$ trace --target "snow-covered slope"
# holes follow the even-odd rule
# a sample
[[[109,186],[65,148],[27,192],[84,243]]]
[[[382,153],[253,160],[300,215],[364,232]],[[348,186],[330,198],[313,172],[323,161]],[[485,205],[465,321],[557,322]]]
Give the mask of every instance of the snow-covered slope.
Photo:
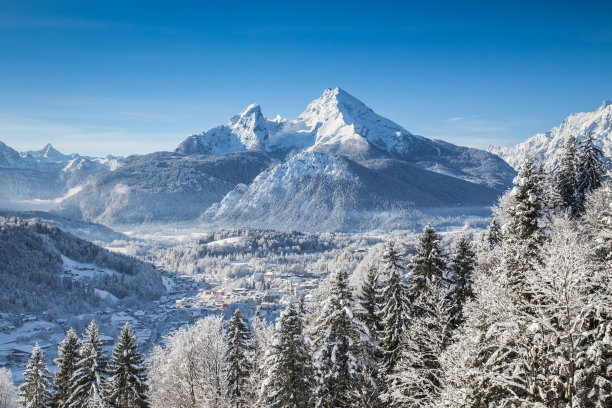
[[[257,152],[242,152],[219,156],[191,155],[186,156],[168,152],[160,152],[142,156],[134,156],[126,158],[122,166],[112,172],[104,172],[97,175],[82,190],[58,204],[52,211],[67,217],[88,220],[108,224],[125,224],[149,222],[165,222],[195,219],[212,204],[219,201],[239,183],[248,184],[274,160]]]
[[[538,134],[515,146],[510,147],[490,146],[488,151],[501,157],[516,169],[529,155],[536,160],[544,163],[547,169],[554,169],[561,155],[566,139],[570,136],[575,136],[581,141],[588,132],[592,132],[595,142],[602,150],[604,155],[608,158],[612,157],[612,100],[605,100],[595,112],[576,113],[569,116],[558,126],[545,133]]]
[[[1,142],[0,143],[0,207],[28,209],[28,200],[39,200],[35,203],[40,203],[40,200],[59,200],[70,192],[79,189],[92,179],[95,174],[117,168],[122,159],[110,156],[106,158],[96,158],[81,156],[77,154],[65,155],[53,148],[51,144],[47,144],[43,149],[36,151],[31,151],[20,153]]]
[[[493,202],[500,193],[486,186],[465,181],[425,170],[400,160],[376,158],[357,162],[346,157],[320,152],[304,151],[258,175],[250,186],[239,185],[219,203],[211,206],[202,217],[205,222],[215,222],[227,226],[248,226],[319,231],[324,230],[354,231],[360,229],[378,228],[386,224],[387,229],[406,227],[408,219],[413,217],[416,209],[447,208],[460,209],[457,213],[468,211],[466,207],[484,207]]]

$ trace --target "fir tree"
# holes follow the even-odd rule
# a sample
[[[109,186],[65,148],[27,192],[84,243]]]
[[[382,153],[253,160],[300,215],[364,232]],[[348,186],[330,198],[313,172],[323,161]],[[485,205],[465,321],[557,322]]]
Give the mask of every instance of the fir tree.
[[[352,304],[352,294],[347,282],[347,272],[339,271],[334,276],[334,281],[328,296],[323,305],[314,327],[315,332],[313,362],[315,383],[313,395],[314,407],[333,407],[350,406],[353,399],[352,393],[354,385],[360,383],[360,378],[363,374],[358,361],[358,341],[363,333],[357,321],[353,319]]]
[[[605,166],[602,157],[602,153],[601,149],[594,145],[592,133],[590,131],[584,140],[579,144],[580,150],[578,165],[577,186],[576,190],[577,204],[579,211],[583,212],[585,203],[588,194],[600,187],[604,179],[605,171]]]
[[[544,177],[541,171],[541,168],[537,167],[531,159],[527,159],[524,163],[514,181],[514,187],[510,193],[513,203],[506,210],[512,221],[510,225],[505,225],[504,234],[511,234],[515,240],[528,240],[533,238],[537,240],[542,227],[541,222],[546,207],[544,201]]]
[[[267,373],[262,389],[262,406],[269,408],[308,408],[311,372],[310,353],[303,331],[303,319],[298,306],[292,303],[280,315],[275,331],[273,342],[269,350],[266,363],[267,367]]]
[[[44,355],[37,343],[34,347],[24,373],[24,382],[19,388],[19,396],[24,407],[29,408],[46,408],[51,406],[51,401],[52,395],[50,389],[50,382],[51,376],[46,364],[44,362]]]
[[[408,326],[410,317],[410,313],[408,297],[408,289],[402,280],[402,271],[404,270],[399,255],[395,249],[393,242],[390,242],[383,258],[385,265],[384,270],[387,278],[385,286],[381,288],[379,297],[385,301],[379,313],[380,324],[382,328],[380,335],[380,340],[383,353],[383,364],[382,369],[383,373],[389,373],[395,366],[399,357],[400,349],[400,339],[404,331]]]
[[[501,226],[497,220],[493,218],[488,227],[486,231],[486,243],[490,249],[498,245],[502,242],[502,233]]]
[[[469,238],[462,236],[456,246],[456,252],[450,266],[451,273],[450,278],[451,288],[449,294],[449,299],[451,307],[451,329],[457,328],[463,321],[463,306],[467,300],[472,299],[474,295],[472,287],[473,285],[473,274],[476,264],[476,256]]]
[[[449,336],[449,327],[451,318],[447,291],[434,281],[427,293],[423,293],[416,301],[419,308],[425,312],[413,319],[410,326],[402,338],[402,348],[401,357],[392,373],[388,377],[388,387],[381,397],[386,406],[408,408],[435,407],[440,406],[440,396],[442,391],[444,374],[441,365],[441,355],[446,346]]]
[[[86,331],[80,352],[80,359],[78,363],[72,379],[73,388],[67,405],[72,408],[80,408],[87,405],[94,396],[101,396],[108,373],[109,360],[102,347],[99,337],[99,328],[93,320],[89,325]]]
[[[558,167],[554,175],[553,182],[553,188],[558,201],[557,206],[562,210],[574,215],[578,213],[578,208],[576,198],[577,176],[577,138],[571,135],[566,141],[561,159]]]
[[[502,200],[503,206],[502,211],[507,221],[503,226],[503,240],[501,256],[508,282],[518,296],[530,296],[525,291],[525,279],[541,262],[541,247],[545,239],[544,224],[547,206],[544,201],[544,178],[540,167],[536,167],[532,160],[528,159],[523,165],[514,181],[515,186]]]
[[[379,394],[383,387],[383,383],[380,370],[383,359],[383,353],[380,342],[379,336],[382,332],[382,327],[380,323],[380,312],[384,303],[381,297],[381,286],[378,279],[379,274],[377,268],[372,265],[368,270],[366,277],[361,287],[361,292],[358,298],[360,309],[357,317],[363,324],[367,328],[369,336],[361,339],[359,359],[362,361],[363,370],[368,374],[363,378],[368,379],[360,385],[359,392],[355,394],[355,399],[360,401],[360,406],[364,406],[372,408],[380,405]]]
[[[436,232],[434,228],[428,224],[423,230],[416,249],[416,253],[412,260],[410,268],[410,279],[409,298],[411,302],[418,298],[434,282],[442,284],[445,282],[446,265],[445,257],[440,248],[441,237]],[[418,314],[418,309],[412,312]]]
[[[58,358],[53,361],[58,368],[55,373],[53,383],[53,387],[55,391],[53,397],[53,406],[56,408],[63,408],[68,406],[67,402],[70,397],[73,386],[72,380],[79,360],[79,352],[80,342],[75,331],[71,328],[67,332],[65,337],[58,347]]]
[[[379,317],[381,306],[380,287],[378,276],[378,269],[373,265],[369,267],[365,280],[362,285],[361,292],[358,296],[359,303],[363,311],[359,316],[359,317],[367,327],[372,337],[377,338],[379,333],[382,329],[380,325]]]
[[[110,376],[106,384],[105,395],[107,400],[113,407],[120,408],[145,408],[149,407],[148,398],[148,390],[144,365],[144,357],[138,348],[134,334],[128,321],[126,323],[121,332],[117,343],[114,348],[112,355],[112,361],[110,369]]]
[[[252,346],[251,345],[251,334],[244,317],[238,308],[235,312],[229,322],[227,346],[228,350],[226,360],[226,373],[228,388],[228,396],[232,401],[232,405],[236,407],[247,406],[247,402],[251,396],[248,395],[248,388],[247,384],[252,366],[251,361]]]

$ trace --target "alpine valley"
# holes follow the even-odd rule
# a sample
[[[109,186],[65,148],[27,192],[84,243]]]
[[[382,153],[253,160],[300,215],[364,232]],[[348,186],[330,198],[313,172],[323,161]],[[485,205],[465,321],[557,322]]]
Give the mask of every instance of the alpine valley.
[[[515,395],[525,395],[526,406],[540,406],[530,394],[532,371],[542,390],[551,383],[562,394],[565,375],[577,366],[576,387],[586,401],[598,398],[610,407],[612,344],[610,337],[612,216],[612,184],[604,166],[612,152],[612,102],[606,101],[594,112],[573,114],[547,133],[539,134],[514,147],[489,147],[489,152],[422,137],[381,116],[342,89],[327,89],[294,120],[266,118],[258,104],[250,105],[221,126],[185,138],[174,151],[101,158],[62,154],[49,144],[39,151],[18,152],[0,142],[0,408],[4,384],[21,383],[26,390],[35,371],[54,370],[54,398],[78,398],[84,387],[70,386],[62,397],[58,378],[65,371],[70,342],[75,364],[92,366],[64,378],[69,382],[86,372],[102,380],[102,396],[92,390],[88,404],[74,403],[73,407],[125,406],[102,403],[118,377],[101,368],[115,342],[111,366],[118,367],[123,357],[136,356],[140,394],[150,399],[152,408],[260,406],[352,406],[365,408],[389,406],[474,406],[482,387],[503,406],[514,406]],[[244,404],[231,402],[229,379],[235,362],[244,363]],[[295,395],[304,399],[303,404],[266,403]],[[340,389],[338,402],[326,402],[332,386]],[[343,375],[351,381],[327,384],[329,378]],[[533,362],[534,343],[546,357]],[[501,356],[482,365],[481,355]],[[573,151],[567,147],[572,135],[578,139]],[[414,395],[429,402],[413,404]],[[447,394],[451,405],[438,404]]]

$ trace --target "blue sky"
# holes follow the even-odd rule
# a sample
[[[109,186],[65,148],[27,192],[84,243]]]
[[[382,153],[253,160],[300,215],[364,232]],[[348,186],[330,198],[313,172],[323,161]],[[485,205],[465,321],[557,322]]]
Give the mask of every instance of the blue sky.
[[[258,102],[267,117],[281,116],[293,119],[327,87],[341,87],[377,111],[415,133],[477,148],[491,144],[513,144],[551,128],[572,112],[596,110],[603,99],[612,99],[612,2],[459,1],[369,2],[167,1],[0,1],[0,140],[20,150],[39,148],[49,140],[61,151],[96,155],[144,153],[172,149],[187,136],[223,123],[250,103]]]

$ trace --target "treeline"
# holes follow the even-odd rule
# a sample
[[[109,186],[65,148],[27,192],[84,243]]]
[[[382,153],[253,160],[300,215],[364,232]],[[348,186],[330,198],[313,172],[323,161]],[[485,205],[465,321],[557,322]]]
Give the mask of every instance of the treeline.
[[[90,242],[76,237],[54,226],[16,217],[0,218],[0,277],[3,283],[0,287],[0,311],[11,313],[36,313],[47,311],[51,317],[60,317],[66,314],[79,313],[97,308],[103,303],[95,293],[94,288],[102,289],[121,299],[137,301],[158,298],[165,290],[161,276],[152,265],[122,254],[113,253]],[[99,274],[88,280],[76,280],[62,274],[63,264],[62,255],[76,261],[116,270],[119,274],[109,275]]]
[[[58,357],[54,362],[57,367],[53,377],[44,361],[44,355],[39,346],[35,344],[24,374],[24,381],[19,387],[16,396],[14,389],[6,392],[7,408],[12,408],[17,400],[23,407],[34,408],[57,408],[61,407],[80,408],[109,408],[113,407],[132,408],[145,408],[150,406],[148,399],[148,388],[143,354],[139,351],[134,334],[128,321],[124,326],[115,345],[110,358],[105,352],[99,337],[98,327],[92,320],[81,340],[71,328],[58,348]]]

